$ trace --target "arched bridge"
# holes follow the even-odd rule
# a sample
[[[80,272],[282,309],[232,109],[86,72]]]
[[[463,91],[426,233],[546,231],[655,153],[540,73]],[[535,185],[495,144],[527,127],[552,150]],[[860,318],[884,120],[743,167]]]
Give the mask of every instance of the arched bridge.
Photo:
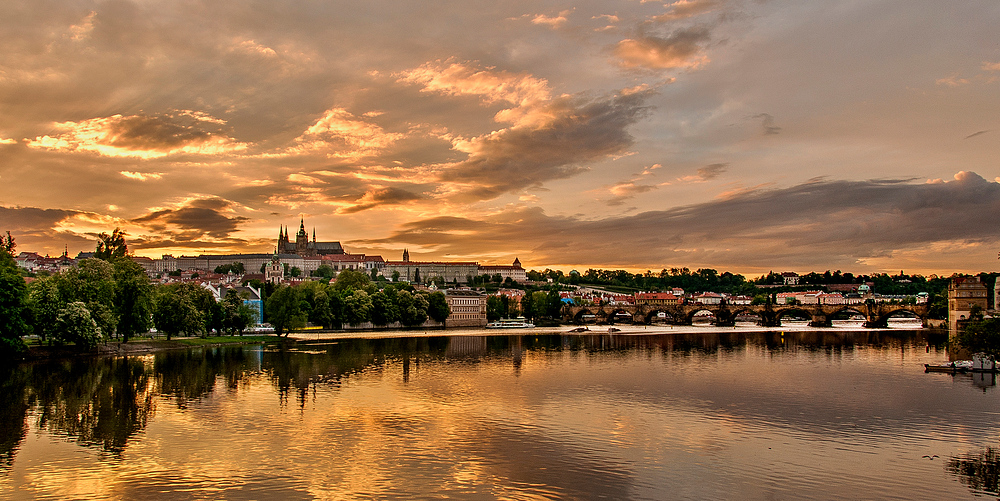
[[[734,326],[737,317],[741,315],[754,315],[760,319],[758,324],[765,327],[779,327],[784,316],[802,316],[811,318],[810,326],[832,326],[831,319],[839,315],[858,314],[865,317],[865,328],[886,328],[889,317],[905,311],[921,319],[926,327],[928,310],[927,304],[898,304],[869,302],[864,304],[824,305],[727,305],[682,304],[676,305],[612,305],[564,306],[563,311],[563,321],[569,323],[610,323],[626,321],[636,324],[649,324],[663,313],[668,323],[679,325],[690,325],[698,312],[708,312],[715,316],[715,326]]]

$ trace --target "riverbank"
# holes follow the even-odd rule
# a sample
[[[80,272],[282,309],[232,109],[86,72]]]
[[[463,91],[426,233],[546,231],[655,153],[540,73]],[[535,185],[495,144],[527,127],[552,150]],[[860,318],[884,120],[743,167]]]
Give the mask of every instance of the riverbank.
[[[107,356],[140,355],[163,351],[185,349],[196,347],[212,347],[263,344],[283,344],[295,341],[280,337],[272,335],[268,336],[215,336],[203,338],[199,337],[175,337],[169,340],[163,339],[135,338],[127,343],[115,342],[100,343],[95,350],[82,352],[77,350],[72,346],[50,346],[29,344],[28,349],[23,359],[24,361],[89,356]]]

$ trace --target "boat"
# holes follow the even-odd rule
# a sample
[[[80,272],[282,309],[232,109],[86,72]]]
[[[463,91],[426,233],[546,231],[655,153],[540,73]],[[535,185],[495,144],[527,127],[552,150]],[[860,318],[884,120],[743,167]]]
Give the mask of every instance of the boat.
[[[518,317],[514,319],[501,319],[497,321],[491,322],[486,325],[486,328],[491,329],[511,329],[530,328],[534,328],[535,325],[526,321],[525,317]]]
[[[925,372],[964,373],[973,370],[973,360],[960,360],[962,361],[957,361],[939,364],[925,364]]]

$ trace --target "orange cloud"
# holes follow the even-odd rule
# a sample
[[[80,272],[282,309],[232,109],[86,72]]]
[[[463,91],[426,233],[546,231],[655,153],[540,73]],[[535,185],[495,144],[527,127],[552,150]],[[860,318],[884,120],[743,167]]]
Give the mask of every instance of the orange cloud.
[[[150,159],[182,154],[205,155],[231,154],[245,150],[249,146],[225,135],[218,126],[226,122],[199,112],[181,111],[173,114],[157,115],[138,115],[124,116],[120,114],[102,118],[95,118],[78,122],[69,121],[53,124],[60,134],[39,136],[27,142],[28,147],[55,151],[95,153],[106,157],[125,157]]]
[[[400,133],[388,133],[377,125],[363,120],[342,108],[333,108],[329,110],[295,140],[297,144],[280,154],[271,156],[302,155],[321,152],[330,158],[356,159],[377,154],[406,136]],[[372,112],[364,114],[370,118]]]
[[[703,52],[702,44],[708,41],[710,37],[708,30],[702,27],[696,27],[691,29],[681,30],[666,38],[662,38],[654,36],[642,36],[635,39],[625,39],[618,43],[613,50],[614,55],[618,57],[622,66],[628,68],[644,67],[654,69],[672,69],[677,68],[696,69],[708,63],[709,59]]]

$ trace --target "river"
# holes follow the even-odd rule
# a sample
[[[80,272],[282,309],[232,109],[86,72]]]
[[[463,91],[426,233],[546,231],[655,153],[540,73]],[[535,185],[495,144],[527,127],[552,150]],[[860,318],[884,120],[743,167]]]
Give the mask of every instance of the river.
[[[1000,402],[993,377],[924,373],[922,364],[947,360],[944,335],[918,330],[787,329],[764,332],[748,326],[725,330],[690,327],[676,330],[625,329],[625,333],[575,335],[528,332],[446,337],[432,332],[411,337],[323,339],[299,342],[294,349],[251,347],[204,348],[131,357],[81,359],[25,364],[0,371],[0,499],[401,499],[962,499],[997,495],[1000,476]]]

